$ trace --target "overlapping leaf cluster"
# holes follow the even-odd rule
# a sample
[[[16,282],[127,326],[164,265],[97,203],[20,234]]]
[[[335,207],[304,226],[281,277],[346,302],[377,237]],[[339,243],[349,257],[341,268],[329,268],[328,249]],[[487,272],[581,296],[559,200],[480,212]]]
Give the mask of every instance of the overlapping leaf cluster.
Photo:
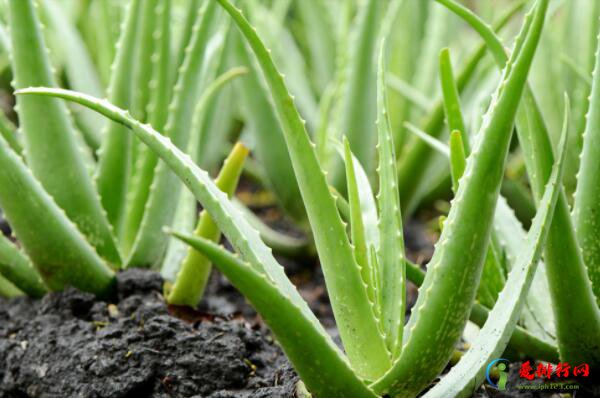
[[[563,7],[574,21],[587,18],[570,4],[551,6],[549,0],[534,1],[509,51],[497,34],[528,2],[516,1],[497,17],[493,27],[455,1],[251,1],[240,3],[244,11],[228,0],[189,0],[188,17],[175,39],[170,29],[172,0],[130,0],[127,10],[104,1],[99,15],[124,14],[117,51],[110,55],[110,30],[97,35],[96,52],[86,55],[85,37],[61,22],[64,16],[50,1],[41,8],[54,33],[76,50],[77,57],[62,56],[70,91],[57,87],[32,0],[9,0],[10,41],[1,47],[11,55],[21,135],[15,135],[9,122],[0,122],[0,205],[22,249],[0,237],[0,289],[7,295],[23,291],[35,297],[68,284],[99,294],[109,294],[115,270],[121,266],[153,266],[174,282],[167,291],[168,302],[194,306],[200,300],[212,262],[242,292],[264,319],[311,393],[320,397],[416,396],[429,386],[452,359],[468,321],[481,327],[470,348],[444,378],[426,393],[426,397],[467,396],[482,383],[487,363],[502,354],[548,361],[585,362],[600,370],[600,233],[598,149],[600,90],[600,67],[589,80],[597,42],[586,43],[587,64],[581,68],[568,54],[556,80],[566,83],[573,101],[538,81],[538,63],[559,41],[543,24],[555,23]],[[246,165],[246,173],[273,191],[281,207],[309,237],[310,244],[274,233],[231,197],[249,150],[235,144],[215,181],[204,169],[213,169],[238,134],[254,148],[254,159]],[[285,274],[271,251],[309,257],[312,245],[321,265],[343,347],[337,347]],[[406,258],[402,224],[421,206],[453,194],[441,223],[441,233],[426,272]],[[447,44],[460,20],[471,26],[483,42],[462,43],[461,69],[455,74]],[[406,326],[406,287],[409,280],[421,287]],[[593,7],[588,31],[596,37],[598,9]],[[221,230],[236,253],[217,245]],[[107,99],[102,99],[101,80],[108,82]],[[73,103],[74,118],[59,97]],[[196,224],[196,199],[204,209]],[[556,118],[558,105],[566,109],[562,118]],[[234,87],[223,86],[243,73]]]

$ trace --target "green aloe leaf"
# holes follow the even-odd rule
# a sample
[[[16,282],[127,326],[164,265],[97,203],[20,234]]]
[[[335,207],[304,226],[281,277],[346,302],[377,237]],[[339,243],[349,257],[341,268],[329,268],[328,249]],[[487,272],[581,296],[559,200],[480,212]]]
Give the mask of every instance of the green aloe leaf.
[[[187,50],[183,66],[179,69],[179,77],[173,93],[173,98],[169,107],[169,114],[168,121],[165,127],[165,135],[169,137],[178,148],[187,148],[189,141],[195,107],[200,87],[204,85],[202,70],[205,65],[204,55],[214,26],[221,18],[217,6],[213,0],[205,3],[203,7],[199,9],[191,40]],[[164,163],[159,162],[155,168],[154,177],[142,219],[133,242],[125,242],[126,247],[130,247],[127,267],[155,267],[159,265],[168,241],[165,237],[162,228],[171,224],[173,220],[176,208],[172,203],[178,200],[182,185],[172,171]]]
[[[447,363],[467,321],[474,300],[490,238],[495,204],[497,200],[513,129],[514,119],[542,29],[548,4],[548,0],[541,0],[528,17],[532,20],[531,26],[525,23],[515,45],[517,49],[503,74],[502,79],[491,105],[473,151],[467,162],[467,167],[438,243],[413,313],[406,330],[405,343],[399,358],[389,372],[372,386],[377,393],[408,397],[415,396],[434,379]]]
[[[64,63],[70,86],[75,90],[87,93],[100,98],[104,93],[98,73],[82,38],[73,23],[67,19],[64,9],[55,1],[44,0],[39,2],[41,9],[47,20],[49,25],[57,35],[56,39],[62,45],[56,46],[56,50],[61,51],[60,56]],[[86,143],[95,150],[99,148],[102,140],[100,127],[105,121],[97,114],[88,110],[74,108],[74,116],[83,133]]]
[[[440,76],[443,98],[444,109],[448,126],[450,131],[458,130],[462,134],[468,137],[462,114],[458,89],[455,82],[454,75],[450,58],[450,53],[447,47],[440,52]],[[465,139],[463,143],[465,146],[464,152],[469,154],[468,139]]]
[[[134,47],[134,57],[135,61],[133,70],[131,86],[132,87],[131,102],[130,108],[134,117],[143,122],[149,122],[148,115],[148,108],[153,95],[151,86],[149,83],[153,77],[154,73],[153,68],[156,64],[153,60],[154,54],[160,51],[160,36],[157,41],[154,36],[157,29],[160,25],[160,15],[156,13],[159,0],[145,0],[141,5],[138,23],[138,30]],[[130,181],[137,175],[138,164],[142,159],[141,152],[148,149],[134,137],[131,146],[130,171]],[[167,60],[171,58],[169,53]],[[132,185],[129,182],[128,189]]]
[[[68,284],[83,290],[100,295],[108,294],[114,283],[114,274],[63,211],[48,194],[27,168],[20,157],[9,147],[5,140],[0,137],[0,206],[15,235],[50,290],[59,290]]]
[[[183,65],[185,58],[186,49],[191,41],[193,33],[193,28],[197,19],[198,12],[202,5],[202,0],[189,0],[188,6],[185,10],[186,17],[182,27],[179,40],[174,47],[176,47],[174,59],[174,67],[172,72],[176,75],[172,77],[172,83],[175,84],[177,79],[176,73]]]
[[[306,217],[306,212],[302,203],[297,181],[291,163],[280,124],[275,113],[270,104],[268,96],[261,83],[259,71],[250,55],[240,34],[236,30],[235,35],[235,55],[237,62],[248,67],[250,71],[249,75],[238,83],[241,102],[241,110],[245,119],[256,142],[255,156],[262,165],[268,178],[268,184],[275,194],[284,210],[298,221],[304,221]]]
[[[451,166],[451,172],[453,183],[453,188],[454,192],[457,192],[459,179],[464,173],[466,166],[466,158],[465,145],[463,141],[461,131],[455,129],[450,133],[449,148],[449,154]]]
[[[170,51],[171,37],[170,32],[171,0],[161,0],[155,10],[158,15],[156,17],[159,21],[152,36],[159,39],[155,40],[152,73],[152,79],[149,85],[154,87],[147,110],[149,123],[158,131],[163,131],[169,114],[169,104],[171,97],[171,73]],[[138,160],[135,165],[135,172],[132,176],[127,199],[126,215],[122,240],[125,251],[129,249],[136,235],[143,216],[150,190],[158,158],[155,153],[145,147],[139,148]]]
[[[190,248],[182,262],[181,267],[172,289],[166,299],[170,304],[185,305],[193,307],[197,305],[203,294],[210,275],[211,267],[210,260],[197,251]],[[236,189],[243,166],[249,150],[240,143],[237,143],[225,161],[215,182],[216,186],[231,197]],[[217,226],[208,213],[203,210],[193,235],[216,242],[219,241],[221,234]]]
[[[366,172],[356,157],[350,152],[351,157],[353,164],[352,166],[358,198],[357,202],[360,206],[363,227],[365,231],[364,235],[369,252],[371,247],[375,248],[379,246],[378,212],[377,208],[377,204]],[[342,217],[345,221],[350,222],[350,204],[332,187],[329,188],[334,194],[337,205]],[[333,141],[334,146],[342,159],[347,163],[345,145],[340,144],[338,141]]]
[[[0,274],[0,297],[8,298],[12,298],[22,296],[25,294],[21,291],[9,281]]]
[[[111,230],[101,206],[92,181],[85,166],[76,139],[76,133],[65,104],[48,98],[38,98],[31,97],[18,99],[16,107],[20,120],[20,128],[25,139],[25,158],[30,169],[46,190],[66,213],[103,257],[112,264],[120,264],[121,260]],[[31,86],[55,86],[55,82],[34,6],[32,0],[11,0],[9,4],[14,78],[15,89]]]
[[[328,85],[333,80],[335,69],[336,45],[334,27],[330,18],[331,16],[326,9],[325,0],[317,0],[310,2],[300,0],[296,0],[295,5],[299,12],[300,18],[304,26],[304,33],[308,47],[313,81],[318,93],[321,95]]]
[[[5,237],[0,234],[0,274],[29,296],[34,297],[41,297],[47,290],[42,281],[41,277],[28,258],[13,244]]]
[[[379,213],[379,235],[380,243],[377,249],[377,258],[380,268],[375,272],[379,279],[382,322],[388,348],[394,358],[398,357],[401,348],[406,304],[405,257],[402,219],[400,211],[400,200],[397,185],[396,158],[388,110],[385,76],[385,41],[382,41],[378,64],[377,91],[377,100],[378,156],[379,191],[377,198]]]
[[[363,220],[359,190],[354,164],[354,158],[350,148],[350,145],[346,137],[344,137],[343,151],[346,170],[346,182],[348,194],[348,200],[350,211],[351,240],[354,247],[354,253],[357,264],[360,266],[362,278],[366,285],[370,301],[375,303],[374,281],[372,279],[373,271],[369,259],[369,250],[367,246],[367,242],[366,233]]]
[[[578,240],[581,246],[583,257],[598,305],[600,305],[600,216],[598,209],[600,202],[600,184],[598,180],[600,172],[600,120],[600,44],[596,53],[596,62],[593,74],[592,88],[586,126],[583,137],[583,149],[580,160],[580,167],[577,177],[577,188],[575,194],[575,202],[573,212],[573,218]]]
[[[363,377],[372,379],[383,373],[389,366],[389,356],[381,335],[368,298],[367,290],[364,284],[343,224],[337,211],[335,201],[331,194],[323,171],[318,162],[313,144],[309,139],[304,122],[301,118],[289,92],[269,53],[255,31],[239,11],[225,0],[218,0],[233,19],[253,50],[269,86],[276,110],[280,120],[290,156],[311,225],[336,320],[345,349],[356,372]]]
[[[4,111],[0,110],[0,134],[8,143],[13,150],[21,156],[23,152],[23,148],[18,135],[15,127],[9,119],[5,115]]]
[[[175,235],[208,257],[219,269],[250,302],[261,315],[276,337],[281,346],[308,388],[316,397],[376,397],[356,375],[342,356],[339,350],[326,335],[319,333],[319,329],[314,327],[313,320],[309,318],[271,281],[252,267],[221,247],[208,240],[188,235],[175,233]]]
[[[544,243],[549,231],[554,210],[560,191],[566,151],[566,142],[568,123],[568,101],[566,107],[564,124],[558,151],[559,155],[539,206],[537,214],[527,235],[526,250],[521,253],[510,273],[506,284],[489,316],[488,320],[467,353],[463,356],[457,365],[431,390],[424,396],[428,398],[443,397],[469,397],[484,378],[486,367],[490,361],[502,354],[517,323],[521,311],[525,303],[528,290],[532,282],[535,272],[537,263],[542,253]]]
[[[134,86],[132,98],[132,113],[135,118],[141,121],[147,121],[147,109],[151,96],[151,88],[148,82],[152,79],[153,71],[153,67],[152,56],[157,48],[153,35],[156,30],[159,15],[157,15],[156,10],[159,0],[144,0],[140,12],[138,27],[138,33],[136,37],[135,54],[136,61],[133,76],[133,86]]]
[[[103,134],[104,140],[98,154],[99,160],[96,181],[103,205],[114,228],[119,238],[121,238],[125,213],[126,192],[130,171],[131,137],[123,131],[124,127],[115,123],[107,123]],[[118,106],[129,108],[131,104],[132,92],[132,83],[135,61],[135,41],[139,20],[138,15],[141,5],[140,0],[133,0],[129,5],[127,15],[120,35],[107,94],[110,101]]]
[[[375,86],[377,73],[373,55],[377,53],[377,40],[379,36],[379,27],[378,20],[385,7],[379,0],[369,0],[364,2],[358,12],[356,26],[353,27],[352,38],[349,44],[350,57],[347,66],[347,79],[342,99],[343,105],[339,129],[348,137],[352,150],[369,175],[373,175],[374,155],[373,149],[375,145],[376,132],[374,126],[376,115],[376,93]]]

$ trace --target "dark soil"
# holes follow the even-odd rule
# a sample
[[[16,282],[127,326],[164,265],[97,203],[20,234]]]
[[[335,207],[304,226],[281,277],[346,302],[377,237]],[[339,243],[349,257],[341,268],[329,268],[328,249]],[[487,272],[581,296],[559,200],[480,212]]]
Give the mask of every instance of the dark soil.
[[[162,280],[156,273],[134,270],[121,273],[118,278],[118,301],[114,304],[94,300],[93,296],[73,289],[51,294],[38,301],[23,298],[0,302],[0,397],[239,397],[293,397],[298,379],[280,350],[258,324],[212,314],[186,311],[187,322],[170,314],[161,296]]]

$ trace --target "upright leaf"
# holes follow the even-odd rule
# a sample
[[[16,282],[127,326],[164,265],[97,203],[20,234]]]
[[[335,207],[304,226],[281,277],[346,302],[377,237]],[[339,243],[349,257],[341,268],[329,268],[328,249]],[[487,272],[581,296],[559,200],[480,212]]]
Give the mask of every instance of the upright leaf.
[[[202,69],[205,64],[204,55],[213,25],[220,19],[215,1],[209,1],[199,10],[191,41],[187,49],[184,63],[179,72],[179,77],[173,93],[173,98],[170,105],[168,121],[165,127],[165,134],[180,148],[187,148],[191,129],[194,109],[198,96],[198,92],[203,83]],[[171,204],[178,199],[182,184],[163,162],[156,165],[154,178],[141,223],[130,251],[127,266],[153,267],[158,266],[167,244],[162,228],[169,225],[173,219],[176,207]]]
[[[382,322],[388,348],[394,358],[399,356],[402,345],[402,336],[404,323],[406,300],[406,289],[405,260],[402,219],[400,211],[400,199],[397,184],[396,159],[390,121],[388,111],[385,73],[385,41],[382,41],[378,62],[377,107],[378,149],[379,161],[378,165],[379,181],[379,192],[377,197],[379,212],[379,230],[380,244],[377,248],[378,274],[380,290]]]
[[[211,269],[210,260],[194,249],[190,248],[182,263],[174,285],[167,299],[170,304],[187,305],[193,307],[197,305],[203,294],[209,278]],[[239,143],[234,146],[229,156],[225,161],[215,182],[216,186],[229,196],[233,195],[249,149]],[[208,213],[204,210],[200,216],[194,234],[195,236],[217,242],[221,234],[217,226]]]
[[[467,138],[463,142],[465,154],[470,152],[469,147],[468,136],[462,114],[458,89],[456,85],[448,48],[444,48],[440,54],[440,79],[442,88],[444,109],[450,133],[451,131],[457,130]]]
[[[121,260],[108,223],[76,142],[75,132],[65,104],[49,98],[38,98],[31,97],[18,99],[17,108],[25,143],[25,156],[29,167],[48,192],[104,258],[114,264],[119,264]],[[11,0],[9,4],[15,89],[19,89],[31,86],[55,86],[55,80],[53,76],[46,49],[32,0]]]
[[[376,64],[373,56],[376,52],[379,29],[378,19],[384,7],[379,0],[369,0],[364,2],[357,18],[357,24],[354,28],[351,55],[348,66],[348,79],[343,98],[344,104],[340,129],[348,138],[353,152],[368,173],[372,174],[373,166],[375,139],[375,132],[374,125],[376,114],[375,104],[376,100],[375,84],[376,80]]]
[[[333,78],[335,70],[336,45],[333,25],[323,0],[317,0],[310,2],[298,0],[294,3],[299,11],[299,15],[304,26],[304,33],[308,45],[313,81],[318,93],[322,93]]]
[[[148,122],[158,131],[162,132],[165,126],[169,112],[169,104],[171,97],[170,76],[171,68],[170,51],[171,37],[170,32],[171,0],[161,0],[156,10],[159,22],[152,36],[155,40],[152,71],[152,79],[149,85],[153,87],[148,108]],[[122,240],[123,248],[128,252],[138,232],[149,194],[158,158],[155,153],[144,146],[139,149],[138,160],[135,165],[135,172],[132,176],[131,183],[127,198],[127,210]]]
[[[389,367],[390,359],[368,299],[368,295],[346,234],[345,228],[339,216],[334,199],[330,193],[326,179],[317,159],[313,143],[309,140],[305,125],[298,112],[283,80],[272,60],[271,56],[254,30],[240,12],[226,0],[218,0],[233,19],[253,50],[261,67],[270,89],[278,116],[281,121],[285,138],[290,156],[311,225],[336,320],[345,349],[356,372],[363,377],[372,379],[380,375]]]
[[[377,315],[379,315],[379,309],[376,296],[375,287],[375,281],[373,281],[373,271],[369,256],[369,249],[366,235],[366,231],[363,220],[363,216],[359,186],[355,169],[355,162],[347,138],[344,136],[344,145],[343,147],[344,161],[346,168],[346,181],[350,214],[351,241],[354,247],[354,253],[356,261],[361,270],[362,278],[367,287],[369,299],[373,304]]]
[[[279,121],[269,102],[267,94],[261,85],[259,71],[249,54],[244,42],[239,33],[235,31],[235,57],[237,62],[248,67],[250,71],[249,75],[238,83],[241,110],[244,117],[256,142],[255,156],[263,166],[268,179],[268,183],[286,212],[298,221],[304,221],[306,214],[302,203],[297,181],[292,166]]]
[[[600,202],[600,182],[598,176],[600,176],[600,133],[600,44],[596,56],[596,62],[593,74],[592,88],[583,141],[583,149],[580,160],[580,167],[577,177],[577,187],[575,195],[575,203],[573,211],[574,222],[578,240],[581,246],[583,258],[586,265],[598,305],[600,305],[600,213],[598,209]]]
[[[99,161],[96,179],[98,190],[102,199],[102,203],[113,226],[118,236],[122,236],[126,199],[126,192],[130,171],[131,137],[124,132],[124,126],[114,123],[108,123],[105,128],[103,143],[98,153]],[[108,99],[119,107],[130,108],[132,95],[132,84],[135,55],[135,40],[138,27],[138,16],[141,5],[140,0],[134,0],[129,4],[127,13],[118,42],[117,51],[112,68],[112,73],[107,93]]]
[[[100,82],[100,78],[89,53],[79,33],[73,23],[66,18],[66,13],[59,3],[52,1],[44,0],[39,2],[51,28],[56,32],[56,39],[61,45],[55,48],[61,52],[60,56],[64,63],[69,82],[73,89],[96,96],[102,96],[104,91]],[[74,108],[74,115],[88,145],[97,150],[102,140],[100,127],[104,122],[100,116],[90,111]]]

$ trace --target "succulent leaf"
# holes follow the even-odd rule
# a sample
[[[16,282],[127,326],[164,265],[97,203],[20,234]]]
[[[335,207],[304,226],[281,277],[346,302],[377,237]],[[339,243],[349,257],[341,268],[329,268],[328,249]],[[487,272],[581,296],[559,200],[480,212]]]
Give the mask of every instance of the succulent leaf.
[[[47,290],[39,274],[30,261],[21,251],[4,236],[0,233],[0,274],[23,292],[32,297],[41,297]]]
[[[82,290],[101,295],[109,294],[114,282],[114,274],[63,211],[48,194],[19,157],[0,136],[0,206],[15,235],[50,290],[58,290],[67,285],[72,285]]]
[[[189,248],[186,256],[183,260],[181,267],[172,289],[167,298],[169,304],[196,306],[203,295],[211,270],[210,260],[196,250]],[[239,142],[234,147],[225,161],[215,182],[216,186],[231,197],[235,190],[249,150]],[[208,213],[203,210],[193,235],[218,243],[221,234],[217,226]]]
[[[385,75],[385,40],[382,40],[378,64],[377,91],[377,100],[378,156],[379,192],[377,198],[379,213],[379,235],[380,243],[377,249],[377,258],[379,265],[376,274],[379,278],[382,321],[387,344],[393,358],[397,358],[400,353],[404,323],[406,300],[406,291],[405,258],[402,218],[400,211],[400,202],[397,181],[395,150],[388,111]]]
[[[600,171],[598,159],[600,158],[600,44],[596,53],[596,62],[593,74],[592,88],[586,126],[583,138],[583,149],[580,160],[580,167],[577,178],[577,186],[573,214],[574,223],[578,240],[581,246],[583,257],[597,302],[600,307],[600,215],[598,209],[600,202],[600,184],[598,178]]]
[[[30,98],[18,98],[17,107],[25,144],[25,158],[30,169],[44,188],[77,226],[105,260],[117,266],[121,261],[111,229],[102,208],[92,180],[89,175],[76,140],[76,133],[65,104],[48,98]],[[14,85],[17,90],[33,85],[56,86],[33,1],[29,0],[10,0],[9,5],[13,68],[15,76]]]

